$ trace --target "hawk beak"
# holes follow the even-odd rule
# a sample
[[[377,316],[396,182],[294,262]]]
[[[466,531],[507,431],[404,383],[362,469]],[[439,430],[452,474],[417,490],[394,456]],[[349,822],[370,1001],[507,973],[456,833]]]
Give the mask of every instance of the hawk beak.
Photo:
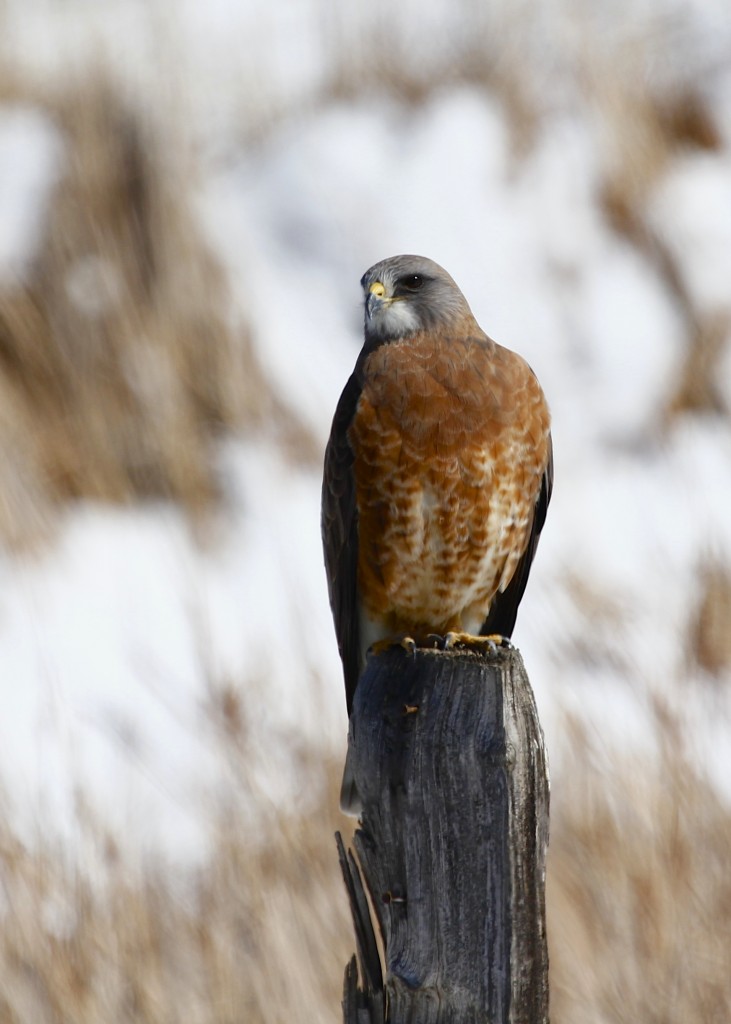
[[[367,318],[372,319],[373,315],[383,304],[385,300],[385,287],[381,282],[377,281],[371,284],[369,288],[369,292],[366,298],[365,308]]]

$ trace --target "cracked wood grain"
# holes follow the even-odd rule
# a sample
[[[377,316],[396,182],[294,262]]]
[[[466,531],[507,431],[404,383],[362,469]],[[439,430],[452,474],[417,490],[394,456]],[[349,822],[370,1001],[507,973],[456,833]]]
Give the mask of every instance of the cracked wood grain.
[[[411,655],[397,646],[369,659],[355,695],[349,739],[357,786],[364,802],[360,826],[354,838],[355,857],[340,850],[358,941],[358,972],[353,961],[346,972],[343,1008],[345,1024],[545,1024],[548,1020],[548,962],[545,923],[545,859],[548,836],[549,786],[543,738],[531,688],[518,650],[512,649],[488,653],[419,650]]]

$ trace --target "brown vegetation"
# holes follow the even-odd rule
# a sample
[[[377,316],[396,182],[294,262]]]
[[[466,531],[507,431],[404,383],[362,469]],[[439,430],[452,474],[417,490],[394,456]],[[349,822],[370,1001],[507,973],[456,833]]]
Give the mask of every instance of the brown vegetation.
[[[613,771],[586,770],[595,758],[582,730],[571,730],[572,758],[555,790],[548,886],[553,1018],[559,1024],[602,1022],[722,1022],[731,1015],[731,880],[726,866],[731,834],[731,811],[699,775],[683,749],[682,724],[658,704],[656,711],[656,736],[661,752],[659,763],[646,758],[614,766]]]
[[[699,569],[699,588],[698,599],[689,635],[691,660],[710,675],[723,678],[724,674],[731,670],[731,573],[726,565],[709,561]]]
[[[193,163],[174,131],[152,123],[102,79],[57,97],[33,96],[56,120],[67,147],[66,170],[55,194],[43,249],[24,286],[0,292],[0,541],[18,547],[43,534],[63,502],[80,496],[122,503],[155,496],[178,500],[197,516],[217,495],[210,442],[223,431],[262,429],[268,418],[295,422],[262,376],[247,329],[232,312],[223,273],[204,243],[188,204]],[[215,833],[211,862],[198,876],[176,886],[158,865],[131,870],[95,823],[97,845],[106,851],[104,882],[92,882],[53,847],[26,848],[5,824],[0,827],[0,1024],[98,1024],[102,1022],[337,1022],[342,970],[354,946],[331,833],[345,824],[336,811],[340,767],[306,755],[302,767],[314,802],[299,814],[284,815],[261,803],[261,824],[252,837],[251,814],[227,813]],[[610,773],[597,771],[591,742],[578,728],[566,728],[572,759],[554,778],[549,869],[549,932],[554,1024],[720,1024],[731,1019],[731,813],[683,753],[678,724],[658,709],[659,764],[619,761]],[[679,266],[644,219],[643,202],[668,161],[682,148],[715,149],[720,136],[700,93],[687,86],[665,99],[605,69],[585,82],[608,144],[601,208],[612,226],[650,261],[686,316],[687,355],[664,411],[672,418],[699,410],[726,412],[713,383],[729,340],[729,321],[693,307]],[[476,35],[467,49],[451,55],[441,75],[408,67],[386,36],[379,64],[359,64],[348,51],[334,66],[325,99],[352,95],[375,84],[413,105],[442,86],[474,81],[499,94],[513,124],[517,156],[526,151],[541,116],[536,91],[510,48],[480,50]],[[691,638],[695,662],[719,676],[731,665],[728,573],[710,566],[701,578],[701,610]],[[235,737],[241,710],[232,698],[222,713]],[[4,93],[17,99],[24,91],[15,81]],[[245,755],[238,754],[240,778],[246,777]]]
[[[685,346],[673,387],[659,412],[660,425],[665,428],[677,417],[688,412],[729,413],[717,382],[724,355],[731,340],[731,319],[727,310],[700,308],[686,280],[684,268],[658,226],[646,215],[655,188],[675,157],[684,153],[718,151],[724,144],[711,111],[694,82],[679,83],[664,92],[650,86],[646,76],[646,55],[641,51],[622,67],[622,74],[614,75],[602,64],[587,76],[594,101],[600,111],[606,152],[600,202],[607,221],[647,261],[665,287],[683,321]]]
[[[171,128],[150,122],[102,77],[39,102],[58,124],[66,147],[63,174],[54,194],[42,249],[27,280],[0,292],[0,393],[3,397],[0,425],[0,489],[3,494],[0,534],[7,544],[27,544],[51,520],[54,504],[73,497],[122,502],[151,497],[179,500],[193,515],[205,510],[218,491],[210,441],[224,430],[252,430],[276,413],[280,426],[293,419],[269,388],[256,359],[246,325],[237,320],[222,271],[207,246],[190,207],[192,160]]]
[[[337,1020],[342,968],[349,951],[349,919],[339,877],[333,837],[338,794],[333,784],[308,815],[275,818],[255,843],[236,817],[221,821],[210,863],[197,878],[171,885],[169,872],[156,865],[133,873],[108,852],[105,884],[92,885],[86,877],[65,865],[65,858],[53,849],[32,852],[21,846],[5,828],[0,835],[0,872],[4,893],[0,947],[0,1021],[21,1024],[99,1024],[106,1021],[154,1024],[184,1020],[192,1024],[288,1021]]]
[[[159,866],[131,873],[108,848],[105,884],[92,885],[51,850],[25,850],[5,828],[0,839],[4,903],[0,947],[0,1020],[25,1024],[189,1021],[197,1024],[337,1021],[343,969],[355,946],[332,835],[345,821],[336,813],[340,765],[310,761],[306,769],[318,798],[305,814],[271,816],[261,807],[266,826],[253,840],[242,816],[230,808],[220,822],[210,863],[197,877],[175,887]],[[683,754],[678,723],[658,708],[656,737],[663,753],[659,764],[646,761],[615,765],[611,773],[587,768],[598,759],[582,729],[567,725],[574,755],[554,780],[548,892],[548,916],[553,1021],[557,1024],[620,1022],[636,1024],[721,1024],[731,1017],[731,879],[727,867],[731,836],[731,814]]]

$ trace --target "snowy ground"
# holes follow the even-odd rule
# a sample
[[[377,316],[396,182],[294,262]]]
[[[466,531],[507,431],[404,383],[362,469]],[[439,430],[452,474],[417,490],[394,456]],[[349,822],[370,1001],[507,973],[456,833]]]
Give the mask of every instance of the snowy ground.
[[[265,369],[324,445],[335,403],[358,352],[360,325],[358,278],[372,262],[398,252],[423,252],[444,265],[460,284],[487,333],[526,356],[541,380],[554,412],[555,496],[515,634],[537,694],[553,762],[561,763],[563,712],[580,714],[607,744],[644,742],[649,693],[693,700],[691,741],[700,757],[731,740],[731,716],[721,689],[689,686],[684,635],[696,596],[698,567],[709,557],[731,566],[731,432],[728,419],[681,419],[662,440],[655,429],[661,403],[678,371],[684,333],[672,298],[651,266],[608,228],[597,207],[599,144],[588,121],[566,108],[550,116],[528,161],[514,162],[504,109],[475,91],[455,88],[414,111],[383,100],[331,105],[282,123],[251,151],[228,133],[231,124],[207,125],[197,209],[254,332]],[[270,443],[230,439],[218,453],[229,494],[212,542],[201,550],[176,509],[155,506],[126,511],[83,506],[69,511],[53,548],[30,560],[0,560],[0,774],[10,817],[28,835],[75,834],[79,791],[129,845],[187,861],[204,856],[213,811],[235,780],[205,713],[213,688],[235,682],[256,715],[262,778],[276,801],[301,797],[284,736],[295,726],[317,747],[343,749],[346,727],[340,672],[327,602],[319,539],[319,472],[294,468]],[[682,259],[689,286],[705,309],[728,310],[731,261],[731,139],[723,153],[674,161],[655,192],[651,214]],[[19,270],[28,258],[45,192],[64,162],[58,141],[36,118],[13,109],[0,113],[0,150],[27,172],[1,178],[0,208],[14,211],[0,234],[0,271]],[[180,35],[210,31],[216,46],[229,8],[204,23],[184,4]],[[728,754],[708,758],[709,768],[728,791]],[[719,109],[731,105],[731,86],[717,98]],[[721,385],[731,404],[731,365]],[[197,64],[203,92],[212,83]],[[304,46],[302,67],[316,63]]]

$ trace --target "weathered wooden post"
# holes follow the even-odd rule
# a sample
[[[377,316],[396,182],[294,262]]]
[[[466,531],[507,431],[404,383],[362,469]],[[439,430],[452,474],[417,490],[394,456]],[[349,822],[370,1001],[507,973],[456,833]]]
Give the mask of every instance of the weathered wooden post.
[[[353,840],[358,860],[338,843],[355,925],[360,983],[354,957],[346,970],[343,1008],[345,1024],[543,1024],[548,1021],[548,963],[545,924],[545,856],[548,838],[549,788],[543,739],[532,692],[519,652],[513,649],[484,653],[418,650],[412,655],[396,646],[369,659],[356,692],[349,740],[356,783],[363,802],[362,822]],[[384,947],[382,963],[361,876],[362,871]]]

